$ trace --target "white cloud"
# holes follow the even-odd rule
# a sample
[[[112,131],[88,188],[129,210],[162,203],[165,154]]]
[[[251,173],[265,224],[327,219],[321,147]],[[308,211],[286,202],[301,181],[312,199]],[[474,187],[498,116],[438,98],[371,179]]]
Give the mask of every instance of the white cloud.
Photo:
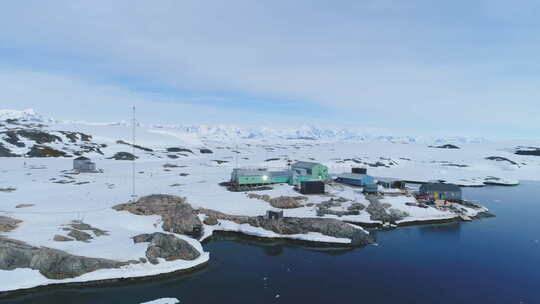
[[[355,122],[355,117],[362,117],[363,122],[400,128],[409,126],[485,132],[504,124],[510,133],[529,128],[532,120],[540,114],[536,106],[540,93],[537,76],[523,76],[523,69],[531,59],[537,59],[540,42],[523,36],[523,24],[538,23],[532,15],[524,13],[531,4],[522,2],[521,7],[502,14],[501,4],[480,3],[476,6],[463,0],[449,3],[386,1],[346,1],[330,3],[323,1],[224,1],[161,1],[157,3],[142,1],[85,2],[73,1],[10,3],[0,13],[0,27],[12,29],[0,32],[0,41],[8,43],[14,48],[49,52],[53,56],[76,56],[99,64],[95,71],[71,71],[79,77],[91,80],[72,80],[73,74],[61,75],[63,85],[73,81],[75,89],[51,93],[53,88],[40,88],[41,92],[60,95],[58,100],[69,100],[69,94],[79,93],[80,104],[89,103],[97,108],[137,101],[143,103],[159,99],[159,105],[172,106],[164,95],[157,97],[119,87],[108,82],[109,74],[135,76],[154,85],[193,90],[222,90],[285,100],[297,100],[336,110],[333,120]],[[219,115],[219,108],[204,106],[204,99],[189,101]],[[76,81],[98,84],[90,90]],[[70,107],[58,101],[59,106]]]

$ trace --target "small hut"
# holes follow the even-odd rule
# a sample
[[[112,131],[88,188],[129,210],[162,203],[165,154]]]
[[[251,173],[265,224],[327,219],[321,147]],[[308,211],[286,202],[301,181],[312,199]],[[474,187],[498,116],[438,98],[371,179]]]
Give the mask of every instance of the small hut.
[[[92,172],[96,171],[96,164],[89,159],[89,158],[82,156],[78,157],[73,160],[73,170],[81,172]]]
[[[274,220],[278,220],[282,218],[283,218],[283,210],[279,211],[275,211],[270,210],[266,211],[266,213],[265,218],[268,219]]]

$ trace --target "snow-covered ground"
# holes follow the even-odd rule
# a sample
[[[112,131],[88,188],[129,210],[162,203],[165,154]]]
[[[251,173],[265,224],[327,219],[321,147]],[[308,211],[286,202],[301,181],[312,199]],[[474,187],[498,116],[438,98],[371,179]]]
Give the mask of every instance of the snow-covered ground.
[[[284,168],[289,160],[303,160],[320,162],[329,167],[331,174],[349,172],[351,167],[367,167],[369,174],[379,177],[391,177],[415,181],[443,180],[466,185],[482,185],[486,179],[498,178],[499,182],[512,184],[522,180],[540,180],[540,157],[515,155],[512,150],[519,145],[540,146],[536,143],[510,142],[459,142],[460,149],[446,149],[432,148],[425,142],[396,142],[381,140],[294,140],[258,137],[248,139],[236,137],[218,139],[178,128],[150,127],[140,126],[137,130],[137,144],[154,150],[150,153],[136,148],[135,192],[138,197],[150,194],[168,194],[184,196],[193,207],[213,209],[227,214],[257,216],[273,208],[264,200],[248,198],[244,192],[230,192],[218,184],[229,179],[232,168],[238,166]],[[92,143],[99,144],[104,155],[94,152],[84,154],[95,161],[101,173],[66,174],[72,167],[72,158],[48,158],[0,157],[0,188],[16,188],[11,192],[0,192],[0,214],[21,220],[21,224],[14,231],[3,233],[6,237],[23,241],[31,245],[60,249],[72,254],[124,261],[138,259],[145,256],[147,243],[134,244],[131,238],[141,233],[163,232],[159,216],[140,216],[113,210],[112,206],[129,201],[132,197],[132,162],[109,159],[114,153],[124,151],[131,152],[132,148],[116,141],[131,142],[131,126],[124,124],[61,123],[26,114],[28,122],[48,124],[41,129],[57,135],[65,140],[46,145],[71,153],[82,143],[71,143],[58,130],[82,132],[93,136]],[[37,271],[26,269],[7,271],[0,270],[0,291],[4,291],[54,283],[77,282],[110,278],[145,276],[191,268],[208,261],[210,254],[203,252],[200,242],[185,236],[176,235],[194,245],[203,255],[193,261],[161,261],[159,265],[143,264],[126,266],[119,269],[95,271],[74,279],[48,280]],[[325,196],[309,196],[303,207],[284,210],[284,215],[294,217],[317,217],[316,205],[333,197],[345,198],[347,202],[332,210],[343,211],[352,203],[370,204],[359,189],[340,185],[332,185]],[[456,215],[448,211],[405,205],[415,199],[406,195],[388,196],[380,201],[409,214],[402,222],[452,218]],[[56,234],[65,235],[64,226],[75,220],[79,220],[110,233],[95,238],[89,242],[57,242],[52,240]],[[206,226],[207,237],[213,230],[234,231],[262,237],[281,237],[263,229],[221,220],[219,226]],[[372,224],[381,222],[371,220],[368,212],[362,211],[357,215],[324,215],[349,222]],[[347,243],[351,240],[331,238],[315,233],[301,235],[290,235],[286,237],[310,241]],[[276,185],[272,190],[255,192],[273,197],[300,195],[287,185]],[[23,155],[34,142],[24,140],[25,147],[13,145],[0,136],[0,143],[14,153]],[[166,152],[169,147],[187,148],[193,152]],[[23,114],[0,112],[1,117],[16,118]],[[485,159],[492,156],[504,157],[512,162]],[[16,125],[4,124],[0,130],[16,129]],[[202,147],[214,151],[209,154],[200,153]],[[474,217],[476,211],[471,209],[465,213]],[[30,207],[15,208],[21,204],[34,204]]]

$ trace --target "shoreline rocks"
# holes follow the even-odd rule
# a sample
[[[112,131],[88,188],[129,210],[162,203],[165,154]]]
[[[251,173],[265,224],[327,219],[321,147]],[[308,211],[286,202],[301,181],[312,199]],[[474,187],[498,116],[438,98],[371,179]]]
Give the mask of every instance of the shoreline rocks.
[[[200,255],[199,251],[187,242],[171,234],[157,232],[152,234],[143,234],[133,237],[134,243],[146,242],[150,243],[146,251],[146,257],[149,262],[153,264],[159,264],[158,258],[162,258],[168,261],[172,261],[180,259],[185,260],[196,260]]]
[[[204,232],[204,228],[202,222],[197,216],[190,204],[186,202],[185,198],[171,195],[150,195],[141,198],[135,202],[116,205],[112,209],[119,211],[127,211],[133,214],[140,215],[161,215],[163,222],[162,228],[166,231],[191,236],[197,239],[201,238]]]
[[[57,280],[77,277],[86,273],[102,269],[120,268],[133,262],[121,262],[112,260],[79,256],[73,255],[61,250],[53,249],[45,247],[37,247],[29,245],[24,242],[3,237],[0,236],[0,269],[5,270],[12,270],[20,268],[28,268],[39,271],[42,275],[49,279],[57,279]]]

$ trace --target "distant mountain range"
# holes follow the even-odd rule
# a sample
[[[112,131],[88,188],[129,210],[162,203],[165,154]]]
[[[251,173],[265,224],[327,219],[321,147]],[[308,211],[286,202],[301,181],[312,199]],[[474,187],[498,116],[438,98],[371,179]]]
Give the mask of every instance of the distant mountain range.
[[[485,138],[471,137],[436,137],[414,136],[388,136],[367,134],[360,130],[356,130],[341,128],[320,128],[312,126],[306,126],[283,128],[279,128],[266,126],[256,127],[245,127],[230,125],[162,125],[154,124],[152,125],[143,125],[139,127],[158,129],[170,129],[195,135],[205,139],[222,141],[235,140],[235,141],[248,139],[271,140],[295,140],[318,141],[380,141],[402,143],[427,143],[432,144],[453,143],[457,144],[462,143],[479,143],[488,142]],[[12,120],[15,119],[32,123],[55,124],[71,124],[94,125],[130,125],[125,121],[106,123],[87,122],[66,120],[56,120],[44,117],[32,109],[26,110],[0,110],[0,121]]]

